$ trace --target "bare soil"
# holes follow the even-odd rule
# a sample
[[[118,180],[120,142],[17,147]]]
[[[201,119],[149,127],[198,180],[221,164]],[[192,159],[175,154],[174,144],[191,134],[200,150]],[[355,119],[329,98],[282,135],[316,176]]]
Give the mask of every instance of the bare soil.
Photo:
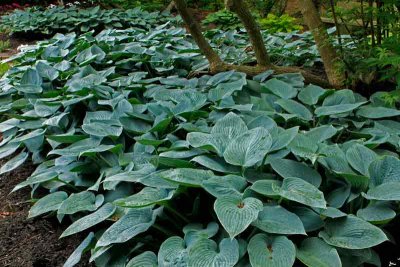
[[[0,266],[5,267],[55,267],[62,266],[69,256],[82,241],[82,236],[74,236],[70,238],[59,239],[59,237],[66,227],[58,223],[54,217],[50,218],[27,219],[27,215],[31,205],[29,201],[30,189],[25,189],[9,194],[15,185],[23,181],[30,175],[34,168],[29,164],[26,165],[8,174],[0,175]],[[79,266],[89,266],[87,255]],[[5,162],[1,161],[0,166]]]

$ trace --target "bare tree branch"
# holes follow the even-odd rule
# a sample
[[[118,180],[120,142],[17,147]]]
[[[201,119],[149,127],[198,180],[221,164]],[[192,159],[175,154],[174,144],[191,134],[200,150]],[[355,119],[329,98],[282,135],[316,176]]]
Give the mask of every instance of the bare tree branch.
[[[247,5],[241,0],[225,0],[225,5],[227,9],[231,11],[236,13],[241,20],[245,27],[248,34],[254,50],[258,64],[262,66],[266,66],[270,65],[270,61],[262,35],[259,27],[257,23],[251,13]]]

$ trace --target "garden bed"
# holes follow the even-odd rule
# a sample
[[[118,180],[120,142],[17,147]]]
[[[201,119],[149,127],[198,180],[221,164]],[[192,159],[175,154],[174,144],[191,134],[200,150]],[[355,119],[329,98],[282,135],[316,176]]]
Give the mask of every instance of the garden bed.
[[[69,238],[59,239],[59,237],[66,227],[59,224],[54,217],[52,218],[26,219],[30,208],[29,197],[29,189],[22,190],[12,194],[9,194],[15,185],[25,180],[31,173],[34,169],[32,165],[28,164],[15,171],[0,176],[0,266],[7,267],[40,267],[53,267],[62,266],[71,253],[73,252],[77,244],[81,242],[80,237],[76,236]],[[84,259],[79,266],[92,266],[88,263],[88,259]],[[2,161],[0,165],[4,165]]]

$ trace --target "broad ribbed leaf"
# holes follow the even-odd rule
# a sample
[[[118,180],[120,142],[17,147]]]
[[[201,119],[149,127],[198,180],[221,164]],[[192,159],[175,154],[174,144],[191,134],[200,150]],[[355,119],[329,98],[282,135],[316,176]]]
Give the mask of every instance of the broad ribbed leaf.
[[[230,164],[239,166],[248,167],[255,165],[258,162],[262,160],[269,151],[272,145],[272,138],[267,129],[261,128],[255,128],[239,136],[232,141],[227,148],[224,153],[224,159]]]
[[[85,230],[95,225],[100,223],[108,218],[113,215],[116,209],[116,207],[110,203],[107,203],[95,212],[84,217],[76,221],[72,224],[62,233],[61,237],[65,237]]]
[[[133,258],[127,263],[126,267],[158,267],[157,258],[157,257],[154,253],[154,252],[147,251]]]
[[[364,208],[357,211],[357,217],[358,217],[366,221],[376,224],[381,224],[386,223],[396,217],[396,213],[390,206],[390,204],[383,202],[375,202],[377,203],[372,203],[368,206]]]
[[[275,159],[270,161],[272,168],[281,176],[285,178],[294,177],[302,178],[304,180],[312,184],[317,187],[319,187],[321,183],[322,179],[319,173],[315,170],[303,163],[287,159]]]
[[[318,86],[311,84],[301,90],[298,96],[299,100],[305,104],[312,105],[313,105],[317,104],[320,98],[321,97],[328,91]]]
[[[323,106],[316,108],[315,113],[318,117],[325,116],[340,114],[344,113],[349,112],[359,107],[365,103],[363,102],[359,103],[349,104],[342,104],[330,106]]]
[[[64,264],[63,267],[72,267],[79,263],[79,262],[81,259],[82,255],[86,249],[90,246],[91,243],[94,238],[94,234],[92,231],[82,242],[74,251],[67,260]]]
[[[194,158],[191,161],[195,162],[211,170],[223,173],[240,173],[240,168],[236,166],[231,165],[225,162],[224,159],[219,157],[207,155],[202,155]]]
[[[365,118],[374,119],[378,119],[382,118],[398,116],[400,115],[400,111],[396,109],[393,109],[384,107],[365,106],[361,108],[357,111],[357,115]]]
[[[322,126],[315,128],[313,128],[309,131],[305,133],[306,136],[316,142],[321,142],[326,140],[329,139],[335,135],[338,131],[336,128],[331,125],[324,125],[326,126]]]
[[[250,261],[252,267],[263,267],[267,266],[272,267],[286,267],[294,265],[296,254],[296,250],[294,245],[287,237],[281,236],[270,236],[266,234],[256,234],[250,241],[248,246],[248,250]]]
[[[355,144],[346,151],[346,157],[350,165],[356,170],[362,174],[366,176],[370,176],[368,170],[369,166],[373,161],[377,159],[377,154],[368,148],[364,146],[359,144]]]
[[[12,192],[14,192],[24,187],[37,184],[42,183],[53,180],[54,179],[58,177],[58,176],[57,172],[53,171],[45,171],[47,172],[40,173],[36,175],[30,177],[26,180],[15,186]]]
[[[180,168],[182,169],[172,169],[159,173],[159,176],[166,180],[190,187],[200,187],[203,181],[204,181],[214,176],[213,172],[211,171],[202,170],[185,168]]]
[[[247,181],[243,177],[235,175],[228,175],[226,176],[216,176],[207,180],[202,183],[202,187],[213,196],[218,198],[224,196],[229,196],[236,195],[240,196],[241,192],[245,189],[247,185]]]
[[[300,246],[297,250],[296,255],[299,260],[304,264],[309,267],[341,267],[342,265],[341,260],[338,253],[336,249],[327,244],[320,239],[316,237],[311,237],[313,238],[308,238],[303,241]]]
[[[56,211],[60,207],[62,202],[66,199],[67,199],[68,195],[67,193],[60,191],[61,192],[56,192],[48,195],[42,198],[35,203],[32,207],[29,212],[28,218],[32,218],[43,214],[52,211]]]
[[[300,219],[297,215],[288,211],[282,207],[278,205],[274,206],[264,206],[263,210],[258,214],[257,220],[253,222],[253,225],[267,233],[288,235],[295,234],[306,234],[303,224]]]
[[[144,208],[140,209],[129,209],[128,213],[126,214],[120,219],[105,231],[98,241],[96,245],[99,247],[103,246],[107,246],[111,244],[120,243],[126,242],[135,236],[146,231],[153,225],[155,221],[157,216],[162,212],[162,208],[155,210],[150,209],[152,208]]]
[[[184,267],[188,266],[189,258],[188,251],[186,247],[185,242],[181,237],[174,236],[169,238],[162,243],[159,250],[158,255],[158,263],[160,267]]]
[[[279,196],[279,193],[275,192],[273,189],[274,185],[276,187],[281,187],[282,183],[281,181],[277,180],[259,180],[255,182],[251,187],[252,190],[262,195],[273,197],[271,196]]]
[[[312,120],[313,116],[312,114],[306,107],[299,103],[293,100],[289,99],[279,99],[279,100],[275,102],[277,104],[283,108],[283,109],[289,113],[297,115],[300,119],[302,119],[306,121]]]
[[[220,222],[228,233],[231,238],[233,238],[237,235],[244,231],[253,221],[257,219],[259,213],[262,209],[262,203],[259,199],[251,198],[242,199],[236,196],[222,196],[215,201],[214,205],[214,209]]]
[[[378,245],[387,240],[387,238],[383,231],[379,228],[357,217],[352,215],[348,215],[347,217],[329,220],[326,224],[324,230],[319,233],[319,236],[324,239],[325,242],[333,246],[348,249],[361,249],[373,247]]]
[[[282,81],[275,78],[272,78],[263,84],[263,87],[267,88],[267,90],[280,97],[285,99],[289,99],[294,98],[297,94],[297,89],[295,88],[290,84]]]
[[[3,165],[1,166],[0,171],[0,175],[11,171],[17,168],[23,164],[27,159],[29,155],[27,152],[21,152],[21,153],[17,155],[13,158],[11,159]]]
[[[121,199],[114,201],[115,205],[124,207],[133,208],[143,207],[161,203],[171,199],[173,197],[174,191],[164,189],[160,188],[145,187],[139,192],[131,196]]]
[[[400,182],[400,160],[392,156],[387,156],[371,163],[369,167],[370,181],[370,187],[375,187],[385,183],[392,182]]]
[[[300,178],[292,177],[290,178],[285,178],[283,182],[281,187],[277,187],[276,185],[273,185],[273,190],[277,193],[282,197],[286,199],[301,203],[308,206],[312,207],[321,208],[326,208],[326,202],[323,193],[316,188],[316,187]]]
[[[97,208],[95,203],[96,199],[95,195],[91,192],[87,191],[85,191],[75,194],[71,194],[62,204],[58,210],[58,214],[73,214],[82,211],[93,211]]]
[[[198,267],[210,266],[227,267],[233,267],[238,262],[239,258],[239,245],[236,239],[233,240],[225,238],[220,243],[218,248],[217,244],[213,240],[205,239],[200,240],[190,248],[189,255],[189,266]]]
[[[393,201],[400,201],[400,182],[388,182],[383,184],[382,184],[372,188],[363,196],[366,198],[372,200]]]

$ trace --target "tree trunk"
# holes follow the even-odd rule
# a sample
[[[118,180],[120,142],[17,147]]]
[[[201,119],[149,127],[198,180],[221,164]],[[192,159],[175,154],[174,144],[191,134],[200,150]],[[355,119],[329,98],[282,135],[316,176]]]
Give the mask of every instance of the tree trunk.
[[[345,80],[345,76],[343,71],[341,70],[342,66],[342,62],[339,58],[337,54],[335,49],[329,40],[329,36],[324,25],[316,8],[312,0],[300,0],[300,5],[302,6],[301,11],[305,22],[311,31],[323,62],[328,79],[331,85],[336,88],[340,88],[343,87]]]
[[[212,70],[223,63],[219,55],[215,52],[202,33],[200,26],[194,18],[190,11],[187,8],[185,0],[174,0],[176,9],[177,9],[183,20],[187,26],[191,35],[199,47],[201,51],[207,59],[209,61],[211,70]]]
[[[232,70],[245,73],[250,76],[254,76],[256,75],[272,69],[276,74],[293,73],[301,73],[305,79],[305,83],[311,83],[325,87],[330,87],[329,82],[318,76],[296,67],[285,67],[275,66],[270,63],[268,56],[260,31],[257,32],[258,27],[253,19],[253,23],[247,16],[244,23],[249,28],[248,33],[253,43],[254,49],[258,48],[257,57],[258,65],[256,66],[234,65],[225,63],[213,49],[202,33],[200,26],[194,18],[190,11],[187,8],[185,0],[174,0],[175,6],[188,28],[191,35],[203,54],[209,62],[210,66],[210,72],[214,74],[221,72]],[[252,17],[246,6],[238,4],[244,9],[247,8],[247,12],[240,11],[242,15],[248,16]],[[250,35],[255,33],[255,37]],[[242,0],[239,0],[243,5]]]
[[[251,13],[247,5],[241,0],[225,0],[225,5],[227,9],[231,11],[236,13],[242,22],[248,34],[254,50],[256,56],[257,62],[260,66],[266,66],[270,65],[270,61],[263,39],[261,32],[257,23]]]

